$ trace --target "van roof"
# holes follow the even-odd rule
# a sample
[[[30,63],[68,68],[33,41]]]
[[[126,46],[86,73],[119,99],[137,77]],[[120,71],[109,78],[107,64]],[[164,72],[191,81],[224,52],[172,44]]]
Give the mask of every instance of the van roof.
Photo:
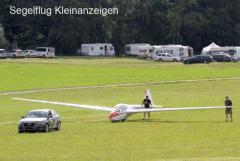
[[[83,45],[113,45],[110,43],[90,43],[88,44],[80,44]]]
[[[35,47],[38,48],[55,48],[53,47]]]

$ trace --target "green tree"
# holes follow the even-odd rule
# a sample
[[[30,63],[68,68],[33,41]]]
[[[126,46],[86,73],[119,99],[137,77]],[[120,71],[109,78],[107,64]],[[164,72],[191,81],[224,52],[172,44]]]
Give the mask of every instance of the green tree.
[[[10,45],[8,41],[5,36],[4,29],[4,28],[0,23],[0,48],[8,49]]]

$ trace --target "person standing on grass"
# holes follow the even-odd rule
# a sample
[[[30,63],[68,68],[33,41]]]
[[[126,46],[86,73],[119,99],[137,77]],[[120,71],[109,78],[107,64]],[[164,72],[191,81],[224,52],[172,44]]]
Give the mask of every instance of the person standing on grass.
[[[225,110],[226,118],[226,122],[228,122],[228,117],[229,115],[231,120],[230,120],[232,123],[232,101],[228,98],[230,97],[226,96],[225,105],[226,109]]]
[[[142,105],[143,107],[143,104],[145,109],[149,109],[152,105],[151,101],[148,97],[147,95],[146,98],[143,100]],[[148,118],[150,118],[150,112],[144,112],[144,116],[143,120],[145,120],[146,116],[146,114],[148,114]]]

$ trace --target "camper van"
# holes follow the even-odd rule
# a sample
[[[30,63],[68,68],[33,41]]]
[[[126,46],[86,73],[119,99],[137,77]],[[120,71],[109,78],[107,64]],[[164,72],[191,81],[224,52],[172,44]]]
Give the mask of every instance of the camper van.
[[[207,55],[211,55],[226,53],[228,54],[236,60],[240,60],[240,47],[229,46],[226,46],[222,47],[218,47],[210,48],[206,53]]]
[[[88,56],[111,56],[115,55],[115,51],[113,45],[108,43],[98,43],[96,44],[81,44],[81,55]]]
[[[182,61],[185,58],[193,56],[193,48],[189,46],[175,45],[161,45],[159,46],[153,46],[152,49],[151,57],[154,59],[155,56],[163,53],[167,53],[173,55],[175,57],[179,57]]]
[[[153,47],[149,44],[141,43],[143,44],[129,44],[125,45],[125,54],[131,56],[147,57],[150,55],[150,52],[152,48]]]
[[[54,58],[55,56],[55,48],[51,47],[38,47],[33,51],[31,52],[26,56],[31,57],[43,57]]]

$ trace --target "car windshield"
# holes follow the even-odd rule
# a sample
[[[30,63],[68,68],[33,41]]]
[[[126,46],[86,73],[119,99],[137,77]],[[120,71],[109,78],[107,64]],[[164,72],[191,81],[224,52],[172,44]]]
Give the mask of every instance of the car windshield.
[[[29,111],[31,112],[27,113],[28,114],[24,117],[29,118],[47,118],[48,114],[48,112],[46,111]]]

